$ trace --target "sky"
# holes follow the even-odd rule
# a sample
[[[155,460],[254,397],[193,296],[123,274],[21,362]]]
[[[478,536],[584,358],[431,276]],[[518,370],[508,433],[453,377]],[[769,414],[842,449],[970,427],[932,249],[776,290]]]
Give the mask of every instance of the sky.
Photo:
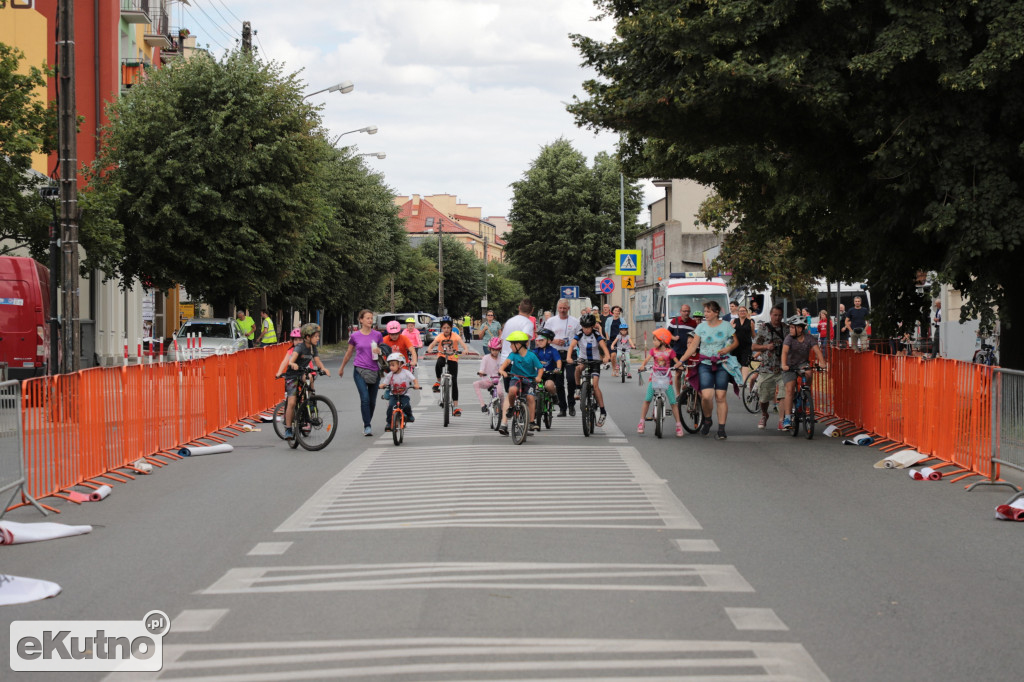
[[[368,166],[383,174],[386,184],[398,195],[454,194],[464,203],[481,208],[484,216],[507,216],[512,199],[511,183],[521,178],[542,147],[564,136],[590,160],[600,151],[614,152],[615,134],[579,129],[565,107],[574,95],[583,96],[582,83],[594,74],[580,66],[582,59],[569,40],[572,32],[604,39],[612,37],[612,24],[592,20],[599,13],[591,0],[189,0],[171,5],[171,25],[188,28],[201,45],[220,55],[240,39],[242,20],[250,21],[255,35],[252,43],[264,58],[281,63],[287,73],[300,71],[310,93],[348,79],[356,85],[351,94],[325,93],[312,96],[309,101],[322,106],[322,120],[333,136],[375,124],[378,134],[350,133],[338,145],[356,145],[360,153],[385,152],[386,159],[367,157]],[[643,183],[647,204],[661,197],[652,184]]]

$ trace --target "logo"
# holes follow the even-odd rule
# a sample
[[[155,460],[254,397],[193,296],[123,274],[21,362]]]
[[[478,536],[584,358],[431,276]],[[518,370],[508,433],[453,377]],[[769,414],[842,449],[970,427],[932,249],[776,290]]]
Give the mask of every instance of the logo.
[[[161,610],[149,611],[141,621],[12,621],[10,628],[10,662],[12,670],[29,672],[132,671],[157,672],[163,668],[163,637],[170,630],[170,619]]]

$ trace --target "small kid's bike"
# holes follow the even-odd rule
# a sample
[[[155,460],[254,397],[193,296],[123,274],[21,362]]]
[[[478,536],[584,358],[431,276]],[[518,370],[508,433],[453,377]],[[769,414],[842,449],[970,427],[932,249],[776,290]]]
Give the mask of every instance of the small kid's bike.
[[[545,428],[550,429],[553,421],[553,414],[556,398],[552,396],[543,385],[537,387],[535,398],[535,419],[538,430],[542,424]],[[557,375],[561,372],[551,372],[550,375]]]
[[[691,384],[688,377],[690,372],[695,371],[696,363],[692,361],[684,365],[680,394],[677,399],[680,410],[683,429],[692,434],[697,433],[700,428],[703,417],[700,393]]]
[[[526,392],[534,383],[531,377],[524,377],[512,374],[512,382],[518,382],[519,389],[514,400],[510,402],[509,432],[514,443],[520,445],[525,442],[529,428],[529,416]]]
[[[404,440],[404,431],[406,422],[405,413],[399,401],[391,414],[390,421],[390,429],[392,433],[394,445],[400,446]],[[389,400],[391,396],[387,389],[381,397],[382,400]],[[411,387],[419,391],[423,387]]]
[[[625,383],[627,376],[631,374],[630,360],[629,347],[616,346],[618,367],[621,379],[621,383]]]
[[[502,379],[499,377],[492,377],[492,384],[489,389],[489,400],[487,404],[487,411],[489,416],[491,429],[496,431],[500,427],[501,417],[501,400],[498,389],[498,382]]]
[[[652,370],[651,381],[654,389],[654,393],[651,404],[653,408],[653,417],[645,417],[645,421],[655,421],[655,435],[659,438],[663,438],[663,426],[667,413],[668,405],[667,390],[671,384],[671,371],[667,369],[664,371]],[[641,369],[638,373],[642,374],[647,369]]]

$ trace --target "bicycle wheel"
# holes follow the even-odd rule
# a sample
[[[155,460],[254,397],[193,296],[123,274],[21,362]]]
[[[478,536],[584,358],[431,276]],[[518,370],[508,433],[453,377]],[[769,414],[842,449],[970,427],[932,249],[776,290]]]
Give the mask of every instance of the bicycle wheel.
[[[589,419],[589,425],[591,434],[595,433],[597,410],[597,401],[592,389],[591,390],[587,412]]]
[[[442,397],[443,423],[444,427],[448,427],[450,420],[452,408],[451,395],[450,379],[447,375],[442,378]]]
[[[699,397],[694,389],[688,383],[684,387],[679,400],[681,423],[684,430],[689,434],[697,433],[700,427],[701,419],[701,407]]]
[[[404,419],[399,406],[392,412],[391,423],[393,441],[396,446],[401,445],[404,439]]]
[[[760,373],[754,370],[748,377],[744,383],[741,391],[743,404],[746,410],[752,414],[756,414],[760,408],[757,388],[756,383]]]
[[[654,405],[655,434],[657,438],[662,438],[663,432],[664,408],[662,396],[659,394],[655,396]]]
[[[489,407],[490,419],[490,425],[492,430],[497,430],[500,425],[500,418],[501,402],[495,395],[491,400]]]
[[[306,408],[307,404],[305,400],[295,405],[295,411],[292,422],[293,437],[286,441],[291,449],[297,449],[299,442],[298,434],[302,428],[306,428],[307,415]]]
[[[549,395],[545,400],[545,405],[546,405],[543,417],[543,422],[546,429],[551,429],[553,418],[554,404]]]
[[[809,390],[803,398],[803,405],[804,407],[802,419],[804,432],[807,439],[813,439],[815,427],[815,417],[813,396]]]
[[[802,397],[798,394],[794,400],[794,407],[791,416],[791,435],[796,438],[799,434],[801,429],[801,419],[803,411]]]
[[[286,406],[287,401],[283,401],[275,407],[272,418],[274,430],[278,437],[284,440],[285,436],[284,432],[285,428],[284,422]]]
[[[516,445],[520,445],[525,442],[527,436],[528,426],[528,418],[526,408],[522,401],[517,399],[513,410],[513,414],[510,420],[510,433],[512,440]]]
[[[585,437],[589,437],[592,431],[592,423],[588,416],[590,392],[590,384],[589,380],[584,380],[580,388],[580,404],[582,417],[583,433]]]
[[[306,449],[312,451],[322,450],[332,441],[337,429],[337,411],[335,406],[327,397],[317,395],[310,398],[304,405],[301,422],[295,430],[296,439]]]
[[[624,358],[623,360],[620,361],[619,366],[620,371],[621,383],[625,383],[626,379],[626,374],[627,374],[626,370],[627,364]]]

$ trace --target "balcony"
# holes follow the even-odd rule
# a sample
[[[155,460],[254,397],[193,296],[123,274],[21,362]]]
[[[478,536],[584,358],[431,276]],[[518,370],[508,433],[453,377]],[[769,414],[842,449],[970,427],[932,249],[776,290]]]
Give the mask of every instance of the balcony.
[[[126,90],[132,86],[141,82],[144,78],[144,72],[150,69],[150,64],[143,59],[133,58],[122,59],[121,72],[121,82],[122,90]]]
[[[147,29],[145,30],[143,38],[144,42],[147,46],[156,48],[167,49],[172,46],[172,41],[168,34],[169,28],[168,16],[159,9],[154,9],[151,13],[151,20]]]
[[[151,22],[150,11],[150,0],[121,0],[120,5],[120,16],[127,24],[147,24]]]

